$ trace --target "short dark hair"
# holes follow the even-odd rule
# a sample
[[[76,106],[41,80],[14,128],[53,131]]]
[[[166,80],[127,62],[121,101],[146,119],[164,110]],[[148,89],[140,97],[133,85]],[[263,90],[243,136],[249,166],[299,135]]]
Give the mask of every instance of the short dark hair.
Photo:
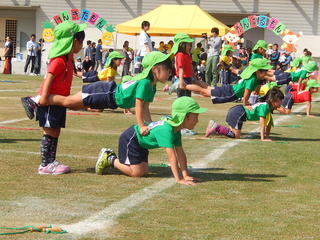
[[[98,43],[102,43],[102,40],[100,39],[98,39]]]
[[[83,42],[85,38],[85,32],[83,31],[79,31],[81,32],[78,32],[74,34],[74,39],[78,40],[79,42]]]
[[[272,104],[270,103],[278,100],[282,100],[284,99],[284,95],[282,91],[281,92],[280,88],[275,86],[276,87],[272,87],[268,92],[265,97],[266,101],[270,106]]]
[[[36,37],[36,35],[35,34],[31,34],[30,38],[31,37],[37,38]]]
[[[200,41],[199,44],[198,42],[196,46],[199,48],[203,47],[202,46],[202,43]]]
[[[186,53],[186,47],[187,43],[185,42],[181,42],[178,47],[178,52],[181,52]]]
[[[215,27],[211,29],[211,33],[217,33],[215,34],[219,35],[219,29]]]
[[[143,29],[145,27],[150,27],[150,22],[146,21],[143,21],[141,24],[141,28]]]
[[[274,43],[273,46],[275,46],[279,47],[280,46],[276,43]]]
[[[87,40],[87,45],[90,45],[91,44],[91,40]]]

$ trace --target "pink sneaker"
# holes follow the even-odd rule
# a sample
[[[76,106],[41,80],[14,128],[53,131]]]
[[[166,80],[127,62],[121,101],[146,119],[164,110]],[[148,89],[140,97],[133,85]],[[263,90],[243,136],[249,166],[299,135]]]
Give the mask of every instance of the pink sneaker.
[[[212,135],[216,133],[216,128],[218,125],[214,120],[210,120],[207,128],[206,131],[205,137],[210,137],[208,136]]]
[[[70,167],[64,165],[59,163],[58,161],[54,161],[54,162],[47,165],[48,166],[43,167],[40,165],[38,169],[38,174],[49,174],[56,175],[60,174],[69,173],[71,171]]]

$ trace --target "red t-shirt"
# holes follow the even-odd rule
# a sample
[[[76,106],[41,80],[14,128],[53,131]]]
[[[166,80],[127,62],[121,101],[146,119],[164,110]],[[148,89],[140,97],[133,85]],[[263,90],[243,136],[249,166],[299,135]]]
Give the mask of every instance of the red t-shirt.
[[[294,103],[299,103],[306,102],[310,101],[311,103],[311,95],[310,91],[305,91],[298,93],[297,91],[296,91],[289,92],[292,94],[292,96]]]
[[[298,89],[298,84],[291,84],[292,89],[290,90],[293,91],[297,91]],[[300,90],[303,90],[301,91],[305,90],[306,86],[304,83],[301,83],[300,88]]]
[[[55,77],[53,81],[49,90],[49,94],[55,94],[59,95],[66,96],[70,95],[71,83],[72,83],[74,67],[73,56],[73,54],[69,55],[68,54],[68,58],[65,56],[61,56],[54,58],[50,59],[50,61],[48,65],[48,71],[46,72],[53,74]],[[43,83],[42,83],[39,90],[39,96],[40,94],[41,96],[43,87]]]
[[[179,68],[183,68],[183,77],[185,78],[189,78],[193,76],[192,63],[192,58],[190,54],[182,53],[183,52],[178,52],[175,57],[175,58],[176,76],[179,77]]]

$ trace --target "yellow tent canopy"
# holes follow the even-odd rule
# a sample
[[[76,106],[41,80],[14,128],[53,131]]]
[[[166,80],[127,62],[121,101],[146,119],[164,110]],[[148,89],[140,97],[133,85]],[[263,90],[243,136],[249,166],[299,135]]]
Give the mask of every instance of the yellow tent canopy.
[[[144,21],[149,21],[151,26],[148,34],[155,36],[172,36],[178,33],[185,33],[190,35],[194,37],[198,37],[205,33],[210,34],[210,32],[213,27],[218,27],[220,35],[224,35],[230,30],[228,26],[216,19],[196,5],[161,5],[161,6],[143,15],[123,23],[116,25],[116,31],[120,33],[132,35],[136,35],[140,34],[141,28],[141,23]]]

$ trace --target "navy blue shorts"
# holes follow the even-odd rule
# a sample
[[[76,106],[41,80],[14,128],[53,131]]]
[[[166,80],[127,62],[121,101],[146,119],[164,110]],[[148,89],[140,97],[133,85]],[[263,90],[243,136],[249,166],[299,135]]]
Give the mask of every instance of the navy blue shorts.
[[[287,109],[292,109],[293,104],[294,106],[293,96],[292,94],[288,92],[285,96],[282,102],[282,106]]]
[[[118,149],[118,155],[120,163],[127,165],[135,165],[139,164],[143,162],[148,162],[148,156],[149,152],[148,150],[143,148],[139,145],[137,136],[133,126],[132,126],[126,130],[121,134],[119,138]]]
[[[246,121],[246,113],[244,108],[243,105],[237,105],[229,109],[226,119],[226,121],[229,125],[230,126],[235,129],[240,130],[242,129],[243,122]]]
[[[178,87],[177,92],[177,97],[179,97],[186,96],[191,97],[191,91],[187,90],[179,89]],[[192,78],[183,78],[185,83],[188,84],[192,84]],[[176,75],[175,79],[176,78],[175,80],[179,81],[178,77]]]
[[[276,81],[278,85],[288,84],[291,80],[291,74],[287,72],[283,72],[283,73],[276,75],[275,76]]]
[[[115,93],[117,85],[114,81],[108,82],[103,81],[99,81],[91,84],[85,85],[82,88],[82,97],[84,106],[89,107],[93,109],[104,109],[106,108],[111,109],[115,109],[118,107],[115,100]]]
[[[86,83],[91,83],[95,82],[100,81],[99,77],[98,76],[98,72],[96,71],[91,71],[87,72],[83,72],[82,77],[83,82]]]
[[[54,128],[63,128],[65,127],[66,117],[66,108],[61,106],[58,106],[52,105],[50,106],[45,106],[41,107],[41,106],[37,108],[37,114],[36,118],[39,122],[39,126],[41,127]]]
[[[215,88],[211,90],[211,99],[213,104],[220,103],[232,102],[238,99],[238,98],[234,92],[232,86],[230,85],[224,85],[220,87],[213,87]]]

